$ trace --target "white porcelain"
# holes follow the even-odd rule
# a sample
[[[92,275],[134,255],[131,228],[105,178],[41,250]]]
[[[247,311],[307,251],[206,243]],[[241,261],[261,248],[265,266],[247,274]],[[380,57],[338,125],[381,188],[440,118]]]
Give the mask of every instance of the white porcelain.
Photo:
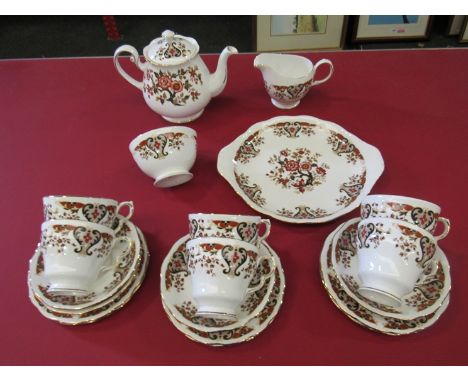
[[[401,299],[401,306],[395,307],[377,303],[366,298],[359,293],[362,282],[358,275],[358,260],[356,240],[359,218],[354,218],[344,223],[334,236],[332,244],[332,264],[337,277],[342,288],[348,295],[366,309],[384,316],[402,320],[410,320],[424,315],[428,315],[439,309],[451,289],[450,267],[447,259],[441,248],[437,247],[432,266],[427,267],[412,290]]]
[[[259,216],[238,215],[218,214],[212,214],[194,213],[189,215],[189,230],[191,239],[202,237],[221,237],[240,240],[256,245],[260,242],[264,240],[269,236],[271,228],[271,223],[269,219],[263,219]],[[262,229],[263,234],[259,235]]]
[[[274,259],[267,254],[259,255],[259,250],[256,246],[240,240],[220,238],[197,238],[187,242],[186,247],[187,265],[192,284],[192,296],[197,304],[197,310],[196,315],[208,318],[221,319],[232,321],[237,321],[241,304],[247,295],[259,290],[272,275],[275,269]],[[254,286],[249,286],[259,266],[266,259],[270,264],[268,273],[260,276],[260,282]]]
[[[439,221],[444,227],[443,232],[435,237],[440,240],[446,237],[450,229],[450,224],[449,220],[440,216],[441,208],[436,204],[423,200],[404,196],[392,195],[367,195],[362,201],[361,206],[361,219],[372,218],[391,218],[401,220],[416,225],[434,235]]]
[[[311,87],[324,83],[330,78],[334,70],[332,62],[327,59],[322,59],[314,65],[310,60],[302,56],[296,55],[276,53],[263,53],[256,56],[254,63],[254,67],[260,70],[263,77],[265,88],[270,97],[273,105],[281,109],[291,109],[299,105],[300,101],[309,91]],[[320,80],[315,80],[315,75],[318,67],[322,65],[329,65],[329,71],[326,77]]]
[[[256,211],[283,221],[293,223],[317,223],[329,221],[349,212],[360,205],[362,198],[368,194],[384,169],[384,163],[379,150],[363,141],[336,124],[309,116],[281,116],[255,124],[218,153],[218,171],[230,184],[239,195]]]
[[[48,293],[72,296],[83,296],[89,294],[100,272],[112,269],[125,258],[133,245],[133,241],[127,237],[116,237],[114,231],[102,225],[78,220],[52,220],[44,222],[41,226],[41,241],[40,245],[44,250],[44,276],[49,280]],[[111,251],[118,242],[125,242],[127,246],[125,251],[114,258],[115,252]]]
[[[242,326],[255,317],[263,310],[267,303],[274,285],[274,277],[270,277],[259,290],[246,296],[241,303],[236,322],[224,319],[209,318],[197,316],[197,304],[193,298],[192,293],[192,284],[185,258],[186,248],[186,244],[190,239],[190,235],[186,235],[176,241],[165,258],[161,266],[160,281],[161,298],[170,315],[183,324],[188,325],[194,329],[209,332],[224,330],[231,330]],[[259,284],[261,280],[261,276],[270,272],[268,261],[262,261],[248,287],[253,287]],[[260,255],[267,255],[270,253],[264,241],[259,245]]]
[[[187,325],[177,320],[172,313],[169,306],[164,299],[162,300],[164,309],[169,319],[176,328],[183,334],[190,339],[196,342],[212,346],[225,346],[250,341],[267,328],[272,322],[277,315],[282,304],[285,288],[285,278],[280,259],[271,247],[264,241],[261,246],[262,251],[267,251],[274,259],[276,266],[274,277],[273,289],[268,295],[268,300],[263,309],[251,319],[241,326],[237,326],[230,329],[222,329],[217,331],[202,330],[199,329],[192,324]]]
[[[76,196],[45,196],[43,200],[44,216],[45,220],[81,220],[104,225],[109,228],[119,230],[123,224],[131,218],[134,212],[134,206],[132,201],[119,202],[115,200],[107,198],[88,197]],[[128,213],[125,215],[120,212],[128,208]]]
[[[200,116],[211,99],[221,93],[226,85],[227,75],[227,60],[232,55],[238,53],[237,49],[231,46],[227,46],[220,55],[216,71],[212,75],[199,55],[199,47],[196,41],[192,38],[174,34],[171,30],[165,30],[160,37],[155,39],[147,46],[143,50],[145,61],[141,62],[137,50],[130,45],[123,45],[114,52],[114,65],[119,74],[126,80],[142,92],[144,99],[149,107],[168,121],[175,123],[184,123],[192,121]],[[119,56],[123,53],[130,53],[130,59],[143,73],[143,81],[138,81],[123,70],[119,62]]]
[[[333,237],[342,229],[342,224],[326,238],[320,257],[320,272],[323,284],[330,298],[337,308],[345,314],[348,318],[364,327],[383,334],[396,336],[410,334],[419,332],[428,328],[437,322],[446,309],[449,304],[450,294],[448,294],[439,308],[431,314],[421,316],[408,320],[397,319],[383,314],[379,314],[369,310],[364,307],[356,300],[347,294],[339,280],[332,264],[332,245]]]
[[[31,273],[41,265],[38,263],[39,255],[38,250],[30,261],[30,265],[28,275],[28,284],[29,298],[32,303],[44,317],[65,325],[77,325],[93,323],[109,316],[126,305],[137,291],[143,282],[149,262],[149,254],[144,237],[140,230],[136,227],[137,234],[139,238],[139,244],[140,250],[137,263],[131,272],[136,275],[127,282],[122,288],[115,290],[113,294],[107,299],[86,309],[78,311],[58,311],[44,303],[35,293],[31,285]]]
[[[45,250],[40,247],[40,242],[38,245],[39,254],[37,260],[37,267],[30,270],[30,282],[31,288],[37,298],[48,307],[58,312],[83,312],[104,301],[109,298],[131,281],[135,276],[134,272],[141,250],[141,246],[136,227],[132,223],[127,221],[116,235],[120,237],[126,237],[135,243],[128,252],[126,242],[118,242],[112,250],[112,258],[117,258],[121,260],[111,268],[106,271],[99,274],[96,280],[93,284],[90,292],[84,295],[78,296],[63,295],[55,293],[49,293],[48,288],[50,282],[48,278],[44,276],[44,256]]]
[[[180,126],[170,126],[149,131],[139,135],[131,141],[129,148],[135,161],[141,170],[148,176],[154,179],[154,185],[158,187],[164,188],[176,186],[185,183],[192,179],[193,175],[190,171],[196,159],[197,145],[197,135],[196,131],[188,127]]]
[[[432,266],[432,262],[436,252],[437,241],[431,234],[415,225],[394,219],[384,218],[370,218],[359,221],[356,239],[359,268],[358,274],[362,282],[359,292],[362,296],[379,303],[399,308],[403,296],[411,292],[420,277],[428,266]]]

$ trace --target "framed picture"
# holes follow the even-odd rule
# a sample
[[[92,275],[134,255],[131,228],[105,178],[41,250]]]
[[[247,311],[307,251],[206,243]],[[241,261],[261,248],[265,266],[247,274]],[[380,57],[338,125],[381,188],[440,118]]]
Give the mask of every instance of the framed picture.
[[[465,16],[461,15],[456,15],[454,16],[450,16],[450,19],[448,24],[447,35],[453,36],[454,35],[459,35],[465,18]]]
[[[467,15],[464,19],[463,26],[462,24],[461,30],[459,36],[459,42],[462,43],[468,43],[468,17]]]
[[[343,16],[311,15],[274,15],[272,16],[258,16],[254,17],[254,49],[257,51],[279,51],[302,50],[327,49],[341,49],[343,46],[347,18]]]
[[[421,40],[428,39],[432,20],[432,16],[404,15],[370,15],[366,16],[358,16],[354,25],[353,42],[383,40]]]

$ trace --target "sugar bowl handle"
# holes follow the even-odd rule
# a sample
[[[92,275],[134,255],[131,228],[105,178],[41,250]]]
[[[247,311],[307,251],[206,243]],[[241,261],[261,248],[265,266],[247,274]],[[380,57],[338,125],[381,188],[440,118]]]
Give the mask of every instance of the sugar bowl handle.
[[[133,46],[129,45],[123,45],[116,50],[114,54],[113,62],[116,69],[121,76],[131,84],[140,90],[143,90],[143,81],[138,81],[132,77],[126,72],[122,68],[118,60],[119,56],[123,53],[129,53],[131,62],[132,62],[142,71],[144,71],[141,63],[139,59],[139,55],[137,51]]]

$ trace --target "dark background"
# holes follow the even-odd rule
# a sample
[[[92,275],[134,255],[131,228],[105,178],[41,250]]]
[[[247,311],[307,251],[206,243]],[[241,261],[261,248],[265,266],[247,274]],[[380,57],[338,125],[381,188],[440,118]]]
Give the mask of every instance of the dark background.
[[[227,45],[235,45],[240,52],[253,52],[253,16],[234,16],[115,16],[118,29],[123,38],[117,41],[108,40],[102,16],[0,16],[0,58],[66,57],[83,56],[111,56],[117,47],[124,44],[131,44],[140,50],[153,39],[159,36],[164,29],[171,29],[182,35],[194,37],[198,42],[202,53],[218,53]],[[353,49],[433,48],[467,46],[467,44],[458,44],[458,36],[447,36],[447,30],[451,16],[434,16],[428,41],[361,43],[353,43],[351,39],[354,17],[350,16],[344,49]]]

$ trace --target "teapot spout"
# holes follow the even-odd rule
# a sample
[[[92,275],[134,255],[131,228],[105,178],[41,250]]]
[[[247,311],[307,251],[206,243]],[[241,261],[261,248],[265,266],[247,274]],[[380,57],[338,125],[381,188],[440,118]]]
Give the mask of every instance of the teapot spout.
[[[230,56],[239,52],[235,47],[231,46],[227,46],[220,55],[217,66],[216,71],[210,75],[210,88],[211,96],[214,97],[220,94],[224,89],[226,84],[227,78],[227,61]]]

